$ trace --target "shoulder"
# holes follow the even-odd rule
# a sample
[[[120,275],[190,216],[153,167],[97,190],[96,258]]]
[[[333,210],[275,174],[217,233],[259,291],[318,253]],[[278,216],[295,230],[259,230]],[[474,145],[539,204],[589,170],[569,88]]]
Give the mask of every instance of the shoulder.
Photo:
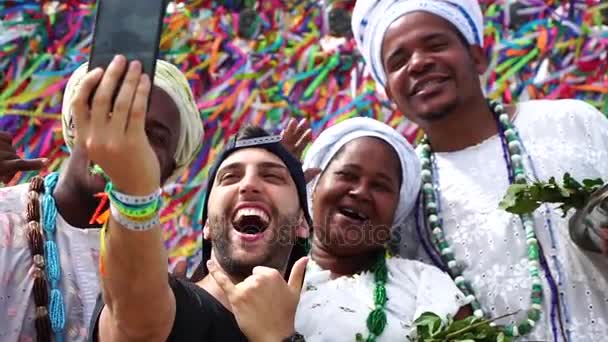
[[[388,259],[386,264],[391,272],[407,274],[408,273],[415,273],[419,275],[426,272],[437,272],[444,273],[436,267],[419,261],[396,256]]]
[[[22,214],[26,207],[27,203],[27,195],[29,184],[21,184],[15,186],[0,188],[0,214],[14,214],[12,213]]]
[[[23,227],[26,222],[27,192],[28,188],[27,184],[10,187],[0,188],[0,241],[0,247],[11,247],[8,249],[0,248],[0,252],[3,251],[7,253],[14,253],[14,248],[20,249],[27,248],[27,236]],[[10,255],[11,259],[17,255]]]
[[[169,283],[175,296],[176,302],[176,314],[173,326],[167,341],[173,341],[196,340],[222,341],[226,340],[235,341],[245,341],[246,339],[240,330],[233,314],[226,308],[210,293],[196,284],[189,281],[180,279],[170,276]]]
[[[557,122],[564,123],[564,120],[568,120],[570,124],[584,124],[589,121],[599,121],[606,122],[606,116],[590,104],[581,100],[571,99],[549,100],[544,99],[542,100],[534,100],[522,102],[517,105],[517,116],[516,120],[520,119],[525,121],[532,120],[541,120],[547,123]]]

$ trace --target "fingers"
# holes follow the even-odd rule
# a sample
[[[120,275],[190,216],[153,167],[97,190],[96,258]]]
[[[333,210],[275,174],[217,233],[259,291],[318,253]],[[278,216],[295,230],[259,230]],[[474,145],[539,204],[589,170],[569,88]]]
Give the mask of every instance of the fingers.
[[[127,131],[139,132],[145,135],[145,118],[147,111],[148,100],[151,89],[151,82],[149,76],[141,73],[132,106],[130,114],[127,120]]]
[[[87,74],[82,81],[77,93],[72,101],[72,117],[74,121],[74,125],[77,127],[84,127],[90,118],[90,110],[88,101],[92,93],[96,88],[100,81],[104,73],[104,71],[100,68],[96,68]]]
[[[121,132],[125,131],[130,110],[134,100],[134,95],[137,89],[142,70],[141,62],[137,61],[131,61],[128,70],[123,82],[120,86],[120,90],[117,96],[113,107],[111,125],[110,129]]]
[[[209,273],[224,292],[229,299],[232,297],[235,291],[235,284],[231,280],[224,272],[224,271],[219,268],[214,261],[210,260],[207,262],[207,266]]]
[[[295,137],[299,137],[303,135],[309,128],[308,121],[304,118],[302,118],[298,123],[298,124],[294,133]]]
[[[304,176],[306,183],[307,183],[311,182],[314,178],[322,172],[323,171],[319,168],[311,168],[304,171]]]
[[[302,288],[306,269],[306,266],[308,261],[308,257],[302,257],[295,263],[291,270],[290,276],[289,277],[288,284],[292,290],[296,293],[300,293]]]
[[[10,144],[12,144],[12,140],[13,138],[11,134],[7,132],[1,131],[0,132],[0,143],[2,142]]]
[[[295,148],[294,154],[295,154],[299,157],[301,156],[305,148],[312,139],[312,130],[309,128],[304,131],[304,132],[296,143],[294,150]]]
[[[0,140],[0,158],[5,159],[9,159],[4,156],[6,154],[16,155],[16,150],[12,144],[12,143],[10,140],[9,142],[3,141]]]
[[[7,160],[2,163],[4,171],[11,173],[15,173],[21,171],[35,171],[40,170],[47,164],[48,160],[45,158],[39,158],[37,159],[21,159]]]
[[[178,261],[172,273],[174,277],[185,279],[187,274],[187,267],[188,265],[186,260],[180,260],[182,261]]]
[[[282,133],[282,142],[287,148],[291,152],[295,155],[299,157],[302,152],[307,144],[311,139],[312,135],[312,131],[309,129],[309,125],[307,120],[303,118],[297,124],[295,119],[291,118],[288,123],[286,128]]]
[[[92,102],[91,115],[92,125],[95,127],[103,127],[108,120],[113,105],[112,100],[121,79],[124,73],[127,61],[125,57],[117,54],[112,61],[105,72],[102,79],[97,88]]]

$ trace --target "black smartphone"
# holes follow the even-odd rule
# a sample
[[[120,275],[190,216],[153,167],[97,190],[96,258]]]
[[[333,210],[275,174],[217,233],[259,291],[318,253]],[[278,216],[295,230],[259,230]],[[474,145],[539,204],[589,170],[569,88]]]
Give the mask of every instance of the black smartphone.
[[[88,69],[92,70],[97,67],[107,68],[116,54],[124,55],[130,61],[137,60],[142,63],[143,72],[149,76],[153,83],[163,24],[163,20],[169,0],[98,0],[93,37]],[[118,94],[118,86],[113,98]]]

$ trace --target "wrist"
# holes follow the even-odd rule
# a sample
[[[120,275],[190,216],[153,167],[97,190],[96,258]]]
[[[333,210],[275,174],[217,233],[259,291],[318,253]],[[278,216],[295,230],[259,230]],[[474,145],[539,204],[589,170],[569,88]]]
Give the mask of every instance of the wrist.
[[[304,336],[299,333],[296,331],[295,331],[289,336],[284,338],[281,342],[305,342]]]

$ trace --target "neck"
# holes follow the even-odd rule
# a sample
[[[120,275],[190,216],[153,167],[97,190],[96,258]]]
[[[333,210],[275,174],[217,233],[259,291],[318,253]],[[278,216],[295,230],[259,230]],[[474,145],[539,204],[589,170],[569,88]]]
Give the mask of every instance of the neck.
[[[66,222],[72,226],[83,229],[100,228],[98,224],[89,224],[90,219],[99,204],[99,200],[95,198],[93,194],[84,191],[74,182],[69,180],[69,176],[65,173],[61,173],[53,194],[56,204],[58,212]]]
[[[197,285],[205,290],[213,296],[217,300],[228,310],[232,312],[233,311],[229,301],[224,291],[217,282],[214,277],[209,274],[197,283]],[[230,280],[233,284],[237,284],[243,281],[244,279],[240,277],[236,277],[228,274],[222,269],[222,272],[227,275]],[[217,262],[216,260],[216,265],[220,265]]]
[[[315,238],[311,252],[311,256],[314,262],[318,264],[322,269],[331,271],[331,272],[334,277],[345,276],[349,276],[371,269],[374,264],[375,264],[378,253],[384,253],[384,249],[371,251],[371,252],[348,256],[338,256],[330,252],[331,248],[327,248],[318,243],[319,242]]]
[[[486,101],[482,96],[468,104],[459,106],[443,117],[432,121],[422,122],[419,124],[429,138],[432,148],[434,152],[451,152],[460,150],[478,144],[496,134],[497,134],[497,128],[494,116]]]

